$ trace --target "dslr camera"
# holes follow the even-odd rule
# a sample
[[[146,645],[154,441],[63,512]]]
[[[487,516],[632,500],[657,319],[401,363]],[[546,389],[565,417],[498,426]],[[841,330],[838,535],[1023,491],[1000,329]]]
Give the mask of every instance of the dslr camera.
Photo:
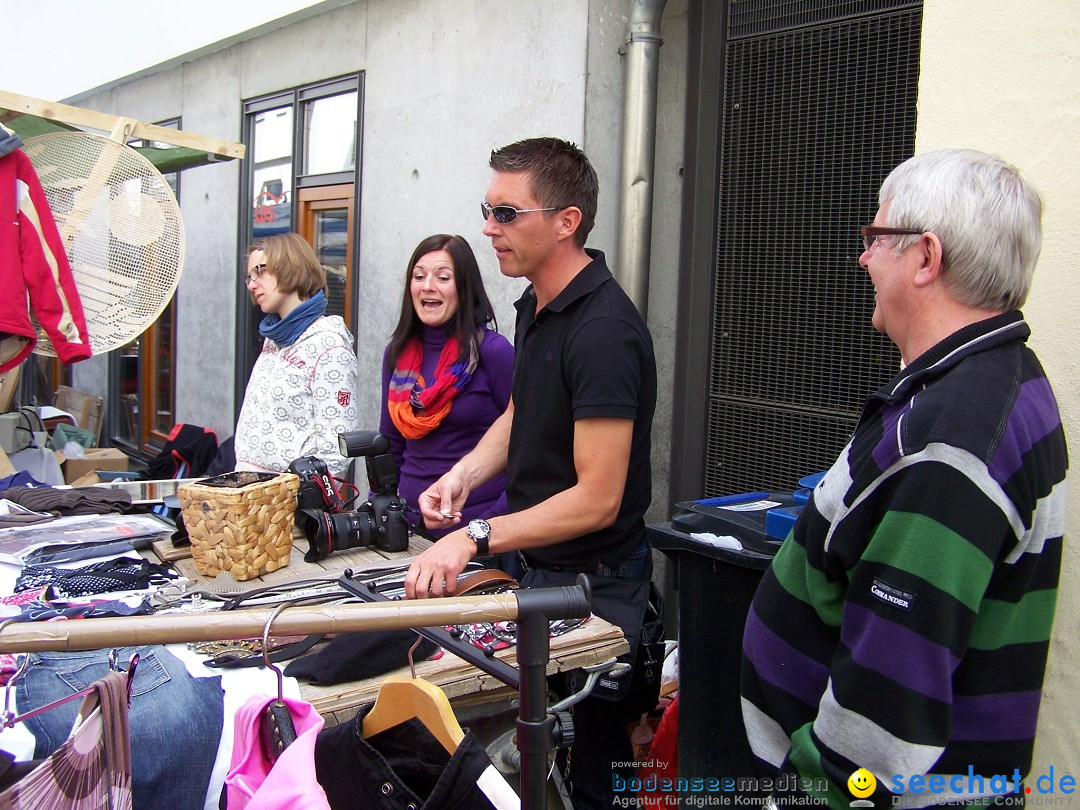
[[[375,431],[354,431],[339,434],[339,451],[346,457],[365,456],[371,494],[368,501],[354,511],[345,511],[345,503],[334,479],[321,459],[311,456],[298,458],[290,464],[289,470],[297,475],[301,482],[297,497],[297,519],[309,543],[304,561],[313,562],[326,558],[330,553],[356,547],[375,547],[383,551],[396,552],[407,550],[409,531],[405,500],[397,494],[398,472],[386,438]]]

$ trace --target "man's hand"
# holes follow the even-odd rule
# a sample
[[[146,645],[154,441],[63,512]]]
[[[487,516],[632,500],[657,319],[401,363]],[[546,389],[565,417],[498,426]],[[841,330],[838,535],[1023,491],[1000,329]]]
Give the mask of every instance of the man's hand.
[[[443,537],[412,561],[405,582],[406,597],[410,599],[417,598],[438,597],[454,594],[456,586],[456,579],[472,557],[475,545],[463,529]]]
[[[454,467],[452,468],[418,497],[418,504],[427,527],[433,529],[444,529],[459,523],[461,519],[461,511],[468,497],[469,490],[461,476]]]

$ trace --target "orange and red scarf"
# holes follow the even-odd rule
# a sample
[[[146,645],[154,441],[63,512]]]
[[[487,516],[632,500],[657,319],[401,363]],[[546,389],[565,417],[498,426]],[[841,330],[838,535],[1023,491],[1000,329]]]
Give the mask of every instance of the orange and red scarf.
[[[450,411],[454,399],[468,383],[477,364],[475,352],[471,351],[467,360],[458,360],[459,343],[455,337],[449,337],[442,350],[434,374],[434,383],[426,386],[420,372],[423,356],[423,347],[420,338],[413,338],[406,346],[397,360],[388,388],[388,412],[394,424],[405,439],[419,439],[437,427]]]

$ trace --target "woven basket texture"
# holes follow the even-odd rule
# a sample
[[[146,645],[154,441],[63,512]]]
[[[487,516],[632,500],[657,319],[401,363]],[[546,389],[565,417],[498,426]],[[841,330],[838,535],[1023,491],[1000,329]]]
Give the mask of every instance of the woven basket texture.
[[[186,484],[178,487],[177,495],[191,543],[193,561],[198,573],[211,577],[227,571],[239,581],[249,580],[288,565],[291,553],[294,516],[299,478],[292,473],[280,474],[269,480],[260,481],[261,474],[239,472],[230,474],[236,478],[231,486],[214,486],[203,483]]]

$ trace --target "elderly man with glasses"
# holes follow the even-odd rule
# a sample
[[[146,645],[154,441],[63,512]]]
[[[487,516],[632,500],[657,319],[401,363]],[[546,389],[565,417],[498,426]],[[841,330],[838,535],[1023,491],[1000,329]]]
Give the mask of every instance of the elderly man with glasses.
[[[771,798],[777,805],[815,799],[836,808],[869,799],[877,807],[918,807],[948,803],[1021,803],[1031,758],[1058,583],[1065,511],[1066,443],[1053,391],[1035,354],[1026,345],[1030,330],[1021,313],[1041,246],[1041,199],[1013,167],[990,155],[963,149],[919,154],[895,168],[883,184],[874,224],[864,227],[861,258],[876,293],[872,324],[898,345],[905,365],[893,380],[867,400],[852,439],[819,485],[761,583],[745,626],[742,686],[744,724],[754,753],[791,789]]]

